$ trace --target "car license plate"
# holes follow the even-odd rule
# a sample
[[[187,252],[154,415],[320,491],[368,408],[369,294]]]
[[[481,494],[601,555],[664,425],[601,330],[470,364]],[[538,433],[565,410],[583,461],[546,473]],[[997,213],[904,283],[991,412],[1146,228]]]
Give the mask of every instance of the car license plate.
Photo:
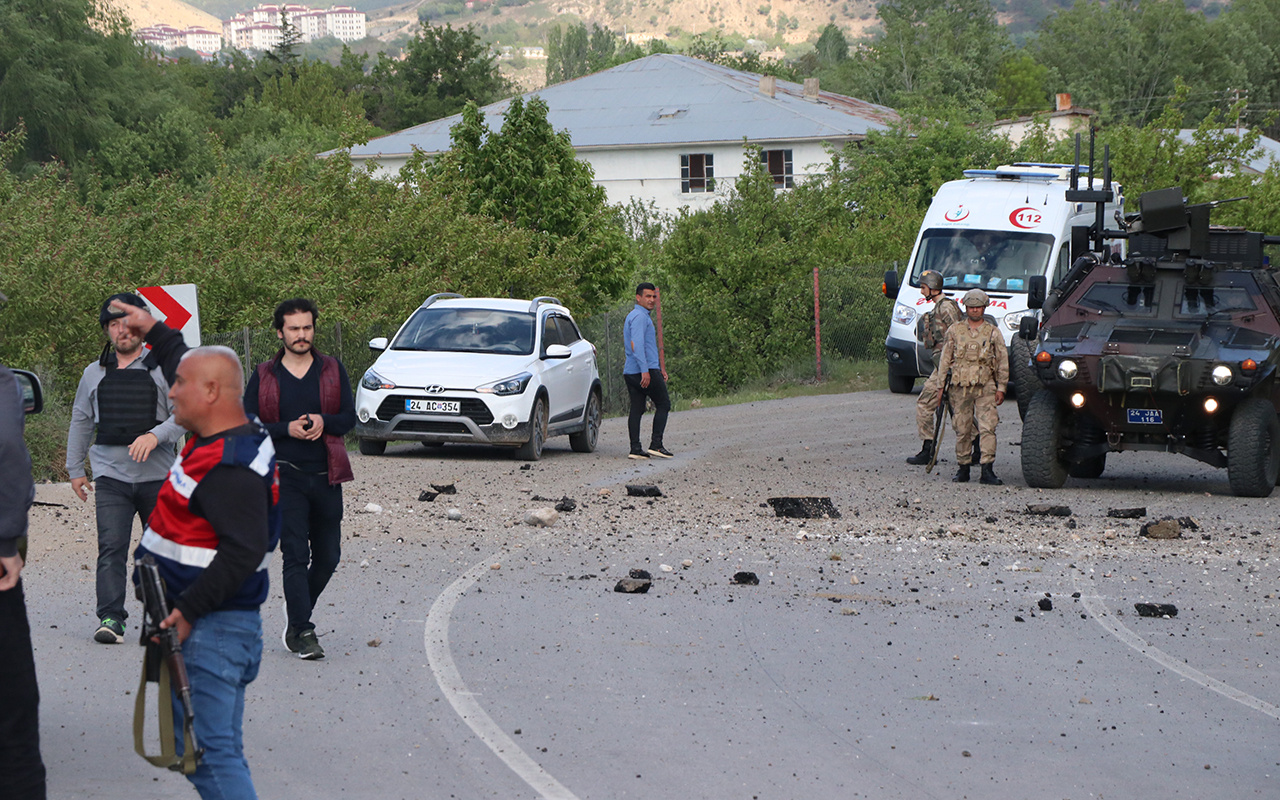
[[[1162,410],[1158,409],[1139,409],[1131,408],[1127,410],[1127,419],[1129,424],[1154,425],[1158,425],[1162,424]]]
[[[460,401],[449,400],[406,399],[406,411],[411,412],[449,414],[460,414]]]

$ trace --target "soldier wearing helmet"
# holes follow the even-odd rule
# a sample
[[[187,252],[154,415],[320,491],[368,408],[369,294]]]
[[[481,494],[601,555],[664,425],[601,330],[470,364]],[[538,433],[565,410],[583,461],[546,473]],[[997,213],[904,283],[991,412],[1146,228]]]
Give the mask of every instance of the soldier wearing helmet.
[[[958,469],[952,481],[969,482],[973,440],[976,432],[980,441],[981,484],[1002,485],[993,469],[996,447],[995,429],[998,423],[997,407],[1003,403],[1009,375],[1007,349],[1000,331],[983,316],[990,301],[986,293],[978,288],[966,293],[962,300],[966,313],[966,319],[952,326],[947,332],[938,369],[944,375],[948,369],[952,374],[952,399]],[[977,431],[973,430],[976,416]],[[940,400],[940,387],[936,392]]]
[[[922,315],[918,324],[919,338],[924,345],[932,349],[934,369],[922,388],[916,404],[917,429],[923,444],[920,452],[906,459],[907,463],[914,465],[927,465],[932,458],[935,445],[933,419],[939,404],[939,399],[946,373],[939,370],[941,350],[947,330],[965,317],[956,302],[943,294],[943,276],[937,271],[929,270],[921,274],[921,293],[925,301],[934,303],[934,309]]]

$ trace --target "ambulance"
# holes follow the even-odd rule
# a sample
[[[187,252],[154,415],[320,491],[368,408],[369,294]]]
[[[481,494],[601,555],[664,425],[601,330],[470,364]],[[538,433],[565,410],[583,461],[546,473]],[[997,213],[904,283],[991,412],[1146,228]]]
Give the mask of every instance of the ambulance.
[[[932,352],[920,342],[918,324],[923,314],[933,309],[920,292],[920,274],[931,269],[943,275],[944,293],[959,302],[966,291],[980,287],[992,300],[987,313],[1001,331],[1009,348],[1013,381],[1030,375],[1028,343],[1015,337],[1023,317],[1039,313],[1027,307],[1027,289],[1030,276],[1045,275],[1051,290],[1067,273],[1072,263],[1072,226],[1090,226],[1096,222],[1096,206],[1089,202],[1068,202],[1073,165],[1022,162],[990,169],[965,170],[964,179],[944,183],[935,195],[923,221],[901,286],[896,272],[885,273],[884,294],[895,301],[885,346],[890,390],[895,393],[910,393],[917,378],[927,377],[933,369]],[[1111,184],[1113,200],[1105,205],[1105,220],[1110,223],[1124,205],[1118,184]]]

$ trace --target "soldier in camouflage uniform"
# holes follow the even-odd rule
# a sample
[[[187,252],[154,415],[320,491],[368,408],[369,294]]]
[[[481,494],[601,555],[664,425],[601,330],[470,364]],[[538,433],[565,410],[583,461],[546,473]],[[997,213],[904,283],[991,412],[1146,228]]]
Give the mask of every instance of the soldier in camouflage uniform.
[[[1000,331],[983,317],[990,298],[981,289],[972,289],[963,298],[967,318],[951,327],[947,332],[938,371],[945,375],[948,369],[952,374],[951,394],[958,466],[953,482],[969,481],[975,417],[980,438],[981,484],[1002,485],[993,470],[996,447],[995,429],[998,422],[997,406],[1003,403],[1009,374],[1007,349]],[[940,399],[940,387],[936,393]]]
[[[919,453],[906,459],[907,464],[926,465],[932,460],[934,447],[934,417],[939,405],[939,399],[946,373],[938,369],[941,359],[941,351],[947,330],[965,317],[955,301],[942,293],[943,277],[940,272],[929,270],[921,274],[921,293],[927,301],[935,303],[933,310],[922,315],[919,327],[921,342],[932,349],[934,369],[922,387],[916,406],[917,428],[923,445]]]

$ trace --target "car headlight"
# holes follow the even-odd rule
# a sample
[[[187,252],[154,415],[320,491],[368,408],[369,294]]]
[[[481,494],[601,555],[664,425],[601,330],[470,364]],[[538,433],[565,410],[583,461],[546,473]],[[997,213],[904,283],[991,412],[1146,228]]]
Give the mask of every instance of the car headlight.
[[[1069,358],[1060,362],[1057,369],[1058,376],[1064,380],[1072,380],[1078,375],[1078,367],[1076,363]]]
[[[370,368],[364,375],[360,383],[361,387],[370,390],[387,390],[396,388],[396,384],[384,378]]]
[[[909,326],[913,324],[917,315],[915,310],[907,306],[898,303],[894,308],[892,316],[893,322]]]
[[[1213,382],[1220,386],[1225,386],[1231,383],[1233,379],[1233,373],[1230,367],[1221,364],[1214,367],[1211,374]]]
[[[1034,317],[1036,313],[1034,310],[1024,310],[1009,313],[1003,317],[1003,321],[1007,329],[1018,332],[1022,318],[1030,316]]]
[[[524,391],[532,377],[531,373],[523,372],[518,375],[477,387],[476,391],[482,393],[489,393],[501,396],[519,395]]]

